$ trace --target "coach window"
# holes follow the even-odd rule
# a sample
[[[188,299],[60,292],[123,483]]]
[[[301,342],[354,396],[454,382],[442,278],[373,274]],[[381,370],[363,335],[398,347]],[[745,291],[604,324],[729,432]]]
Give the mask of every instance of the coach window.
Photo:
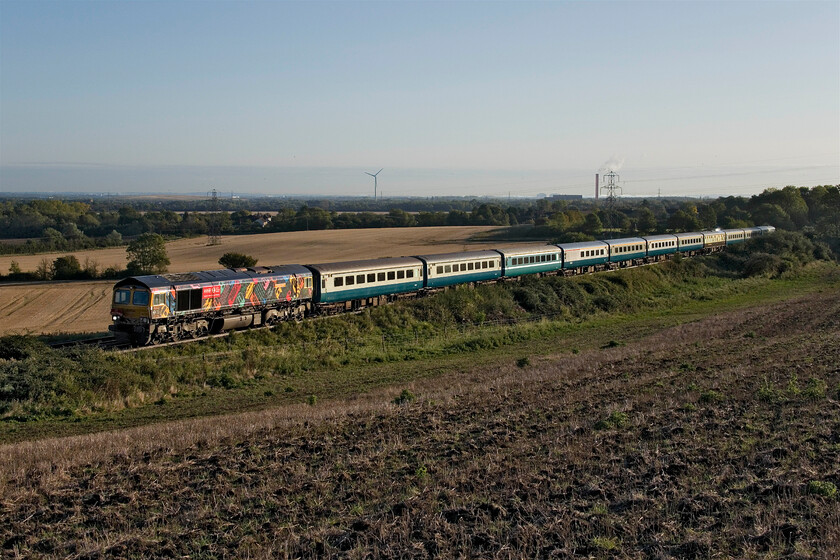
[[[410,269],[406,271],[406,277],[409,278],[413,278],[414,276],[414,270],[412,269]]]
[[[387,279],[390,280],[394,280],[396,277],[395,271],[389,271],[387,274]]]
[[[439,265],[439,266],[436,267],[436,270],[437,274],[443,274],[444,268],[444,267]]]
[[[466,263],[461,263],[460,266],[460,271],[466,271]]]
[[[386,279],[386,274],[383,272],[379,272],[381,273],[377,273],[377,281],[380,282],[384,282]]]
[[[405,277],[405,271],[401,270],[400,270],[398,271],[397,272],[397,279],[404,279]]]
[[[451,266],[449,265],[445,265],[444,269],[446,274],[451,272]]]
[[[355,280],[354,276],[350,275],[345,277],[345,281],[346,285],[353,285],[355,284]]]
[[[340,287],[344,285],[344,281],[343,277],[337,277],[334,279],[334,283],[335,287]]]
[[[376,274],[374,273],[371,273],[367,274],[367,281],[368,283],[372,283],[376,281]]]
[[[365,275],[363,274],[361,274],[356,276],[356,283],[359,284],[365,283]]]

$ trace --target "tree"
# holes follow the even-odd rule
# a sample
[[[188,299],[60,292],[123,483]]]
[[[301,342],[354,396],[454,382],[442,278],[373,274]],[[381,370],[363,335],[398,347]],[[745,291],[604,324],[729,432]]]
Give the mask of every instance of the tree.
[[[104,239],[106,245],[111,246],[117,246],[122,244],[123,239],[121,234],[116,230],[112,230],[109,234],[106,235]]]
[[[637,228],[640,233],[649,233],[654,231],[657,229],[658,225],[655,215],[651,209],[645,206],[644,206],[637,212]]]
[[[584,224],[582,230],[585,233],[591,235],[597,235],[601,233],[603,226],[601,220],[596,213],[591,213],[586,215]]]
[[[62,280],[73,279],[79,277],[81,272],[81,265],[77,258],[73,255],[59,257],[52,262],[52,277],[55,279]]]
[[[218,261],[219,264],[227,268],[247,268],[255,266],[258,260],[248,255],[234,252],[227,252]]]
[[[129,260],[128,267],[128,272],[133,275],[144,274],[158,274],[166,272],[167,266],[171,263],[166,252],[165,242],[162,236],[158,234],[149,233],[145,233],[129,244],[126,251]]]

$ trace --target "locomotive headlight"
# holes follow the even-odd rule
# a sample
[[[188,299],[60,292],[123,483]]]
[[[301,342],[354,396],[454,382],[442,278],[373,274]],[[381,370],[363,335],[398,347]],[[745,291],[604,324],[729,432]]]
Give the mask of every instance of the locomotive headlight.
[[[119,318],[119,316],[117,315],[112,315],[112,319],[113,321],[117,321]]]

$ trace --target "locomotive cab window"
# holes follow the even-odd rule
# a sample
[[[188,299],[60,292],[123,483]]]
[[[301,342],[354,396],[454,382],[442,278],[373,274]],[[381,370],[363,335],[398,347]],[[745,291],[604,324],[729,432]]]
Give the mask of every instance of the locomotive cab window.
[[[153,305],[165,305],[166,303],[166,294],[164,293],[156,293],[153,297]]]
[[[130,290],[118,290],[114,292],[114,304],[127,304],[130,302],[131,294]]]
[[[133,305],[141,306],[145,306],[149,304],[150,297],[150,293],[146,291],[138,291],[140,290],[134,292],[132,301]]]

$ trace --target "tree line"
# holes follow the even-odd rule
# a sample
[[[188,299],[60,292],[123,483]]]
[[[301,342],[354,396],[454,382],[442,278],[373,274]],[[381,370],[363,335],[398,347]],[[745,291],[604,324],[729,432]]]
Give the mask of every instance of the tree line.
[[[304,204],[297,208],[286,207],[270,217],[270,221],[258,222],[268,216],[242,209],[231,212],[202,212],[163,210],[142,211],[127,204],[115,209],[96,209],[88,203],[50,199],[0,202],[0,238],[8,239],[0,245],[0,254],[21,254],[57,251],[68,252],[96,247],[128,245],[137,249],[137,240],[169,239],[207,234],[212,228],[224,235],[306,230],[480,225],[485,226],[519,226],[517,236],[568,242],[610,237],[768,225],[791,231],[802,231],[818,241],[825,242],[840,255],[840,186],[821,186],[809,188],[788,186],[782,189],[768,189],[749,198],[729,196],[707,201],[686,199],[624,199],[613,207],[591,200],[553,200],[548,198],[511,203],[471,200],[469,210],[454,208],[447,211],[422,211],[414,213],[396,207],[385,213],[364,212],[345,212]],[[51,261],[43,259],[34,275],[37,279],[57,279],[118,277],[126,272],[112,269],[99,270],[98,265],[88,258],[83,264],[70,254]],[[14,262],[9,271],[10,278],[26,279],[34,273],[23,273]],[[25,243],[12,243],[11,239],[29,236]],[[454,198],[457,206],[464,202]]]

